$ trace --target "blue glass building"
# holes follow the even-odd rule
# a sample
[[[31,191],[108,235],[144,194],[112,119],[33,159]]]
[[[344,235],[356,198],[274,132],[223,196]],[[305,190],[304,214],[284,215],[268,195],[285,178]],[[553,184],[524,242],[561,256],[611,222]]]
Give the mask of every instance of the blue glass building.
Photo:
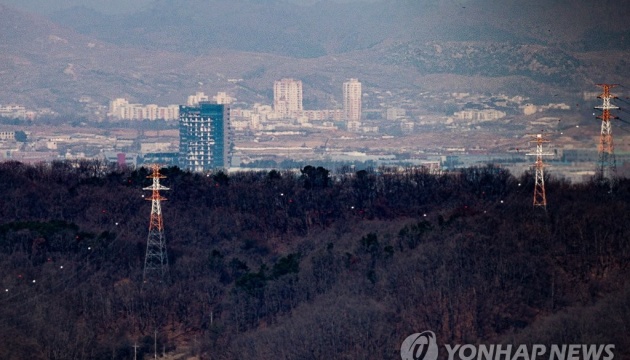
[[[181,168],[201,172],[210,170],[225,169],[230,167],[230,157],[231,153],[229,131],[229,109],[227,105],[208,102],[200,102],[198,106],[180,106],[179,119],[180,144],[179,159]]]

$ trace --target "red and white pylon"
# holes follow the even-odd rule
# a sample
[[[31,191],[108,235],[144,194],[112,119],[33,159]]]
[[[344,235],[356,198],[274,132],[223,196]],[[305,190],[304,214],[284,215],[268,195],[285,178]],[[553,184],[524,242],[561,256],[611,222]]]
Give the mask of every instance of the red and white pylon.
[[[543,156],[550,156],[554,154],[550,153],[543,153],[543,144],[549,142],[549,140],[545,139],[542,134],[537,134],[532,142],[536,144],[536,152],[527,154],[525,155],[536,156],[536,160],[533,166],[535,169],[535,183],[533,199],[533,207],[537,207],[545,209],[547,204],[544,177],[544,171],[545,165],[543,161]]]
[[[153,185],[142,189],[152,191],[152,196],[146,200],[152,201],[152,205],[146,251],[145,262],[143,277],[144,282],[147,282],[150,278],[160,281],[166,280],[169,272],[162,213],[161,208],[161,202],[167,199],[161,196],[159,190],[170,190],[160,184],[160,179],[166,177],[160,174],[160,169],[158,165],[152,165],[152,174],[146,177],[153,179]]]
[[[603,93],[598,98],[602,99],[602,105],[594,107],[602,112],[597,118],[602,120],[601,127],[600,140],[598,146],[599,157],[597,173],[596,175],[599,181],[609,181],[611,186],[614,184],[616,175],[616,161],[614,151],[614,147],[611,122],[612,119],[617,119],[618,117],[612,115],[610,110],[620,109],[612,104],[610,99],[617,98],[610,93],[610,89],[616,86],[616,84],[596,84],[603,88]]]

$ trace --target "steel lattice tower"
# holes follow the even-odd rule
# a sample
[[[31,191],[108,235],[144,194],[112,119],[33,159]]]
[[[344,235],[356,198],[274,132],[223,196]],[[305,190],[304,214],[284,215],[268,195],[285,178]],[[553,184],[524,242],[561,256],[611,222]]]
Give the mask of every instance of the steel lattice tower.
[[[537,134],[532,142],[536,144],[536,153],[529,153],[526,155],[536,156],[536,160],[534,164],[535,172],[535,182],[533,200],[533,206],[542,208],[546,210],[547,201],[546,200],[546,194],[544,180],[544,169],[545,165],[543,161],[543,156],[549,156],[554,154],[548,153],[543,153],[543,144],[550,141],[546,139],[541,134]]]
[[[603,88],[603,93],[597,98],[601,98],[603,102],[601,106],[597,106],[594,108],[603,111],[597,118],[602,120],[600,140],[598,146],[599,158],[596,179],[602,182],[607,180],[613,186],[616,176],[616,163],[612,133],[611,120],[618,118],[612,115],[610,111],[619,108],[611,104],[611,99],[616,97],[611,95],[610,89],[616,86],[615,84],[596,84]]]
[[[158,165],[151,166],[152,174],[146,177],[153,179],[153,185],[142,189],[152,191],[152,195],[149,199],[152,203],[145,261],[143,280],[146,281],[152,278],[161,281],[167,279],[169,273],[163,222],[161,207],[161,202],[167,198],[162,197],[159,192],[161,190],[169,190],[169,188],[165,187],[160,184],[160,179],[165,178],[159,171],[160,169]]]

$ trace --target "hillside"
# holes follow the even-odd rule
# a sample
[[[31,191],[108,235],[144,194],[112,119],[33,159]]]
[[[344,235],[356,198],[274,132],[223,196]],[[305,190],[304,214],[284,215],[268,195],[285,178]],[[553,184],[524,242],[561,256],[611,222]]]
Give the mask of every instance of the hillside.
[[[172,0],[155,1],[148,9],[127,15],[109,16],[84,8],[72,8],[52,15],[53,20],[84,33],[113,43],[188,53],[192,55],[206,53],[214,49],[225,49],[271,53],[295,58],[316,57],[367,49],[385,41],[509,41],[534,45],[558,46],[566,50],[586,51],[619,49],[627,50],[630,45],[627,35],[630,30],[626,11],[614,11],[614,4],[595,4],[589,1],[503,1],[499,3],[487,0],[463,1],[354,1],[324,1],[302,4],[279,0],[262,2],[248,0],[228,1],[223,0],[189,1],[183,6]],[[595,22],[599,18],[607,21]]]
[[[583,1],[570,6],[568,1],[541,2],[439,1],[430,2],[404,1],[397,2],[371,1],[360,5],[350,2],[321,2],[305,5],[273,1],[263,3],[252,1],[189,1],[183,6],[163,0],[142,11],[129,14],[105,15],[85,7],[72,8],[57,13],[50,19],[22,12],[0,4],[0,103],[18,103],[33,107],[47,107],[70,115],[82,105],[77,100],[86,95],[103,104],[116,97],[126,97],[135,102],[166,104],[179,104],[190,94],[201,89],[207,92],[227,91],[244,103],[271,102],[272,82],[282,77],[295,77],[304,80],[305,101],[322,108],[335,107],[343,80],[352,77],[361,78],[366,90],[418,93],[424,91],[458,91],[504,93],[533,97],[561,93],[565,102],[603,82],[626,84],[630,75],[625,59],[630,39],[627,12],[615,11]],[[227,79],[244,79],[238,85]]]
[[[630,181],[623,178],[613,196],[591,183],[572,185],[552,179],[547,180],[548,215],[531,208],[532,176],[516,179],[504,170],[487,166],[434,176],[417,168],[398,173],[362,171],[330,177],[327,169],[306,167],[300,175],[276,172],[201,175],[183,172],[176,168],[163,169],[166,201],[162,204],[170,267],[170,282],[142,284],[142,277],[150,206],[141,196],[147,183],[147,169],[102,171],[99,163],[84,162],[31,166],[14,163],[0,163],[0,185],[5,190],[0,206],[0,280],[3,290],[0,311],[0,357],[4,359],[129,359],[137,342],[143,354],[152,352],[155,331],[159,349],[211,359],[295,359],[312,358],[399,359],[401,343],[408,335],[430,329],[437,334],[439,344],[510,342],[616,344],[615,357],[630,356],[630,342],[620,329],[629,326],[628,287]]]
[[[56,24],[42,17],[31,15],[0,5],[0,25],[2,32],[0,39],[0,74],[0,104],[15,103],[38,107],[49,107],[63,114],[71,114],[79,105],[80,97],[86,95],[104,104],[115,97],[126,97],[133,101],[166,105],[180,103],[203,84],[204,88],[212,88],[218,91],[228,91],[243,101],[270,101],[270,90],[274,80],[286,76],[303,77],[305,84],[305,91],[315,93],[340,91],[341,82],[356,74],[356,69],[360,67],[363,76],[374,81],[375,85],[386,85],[405,78],[405,74],[385,65],[368,63],[360,64],[359,59],[351,57],[339,59],[328,57],[317,59],[291,59],[278,55],[217,49],[203,55],[193,56],[164,50],[126,47],[105,42]],[[246,82],[239,84],[229,83],[229,78],[243,78]],[[322,85],[322,90],[313,87]]]
[[[150,61],[151,56],[155,57],[155,53],[144,53],[130,49],[122,50],[114,46],[78,34],[70,29],[59,26],[41,17],[25,14],[0,5],[1,30],[0,45],[1,71],[3,75],[0,81],[2,103],[20,103],[29,106],[49,107],[59,111],[68,111],[74,108],[83,94],[104,102],[122,93],[131,95],[144,92],[150,87],[146,82],[151,82],[155,86],[160,86],[160,82],[151,80],[159,77],[156,72],[166,79],[160,81],[168,83],[168,75],[161,72],[176,66],[178,59],[164,54],[160,56],[160,61]],[[148,63],[152,64],[150,71],[142,70],[143,66]],[[177,83],[170,86],[181,86]]]

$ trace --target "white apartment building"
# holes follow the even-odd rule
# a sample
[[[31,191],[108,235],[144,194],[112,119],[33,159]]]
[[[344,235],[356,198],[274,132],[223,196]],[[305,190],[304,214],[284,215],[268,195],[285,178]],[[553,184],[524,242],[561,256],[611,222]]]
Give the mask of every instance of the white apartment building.
[[[127,100],[123,98],[117,98],[111,101],[110,100],[108,115],[114,117],[120,117],[120,113],[121,109],[128,106],[129,104],[128,100]]]
[[[179,118],[179,105],[169,105],[165,107],[159,107],[158,110],[158,117],[159,119],[170,120],[175,120]]]
[[[345,114],[343,110],[332,109],[334,110],[306,110],[302,112],[302,116],[306,117],[310,121],[314,121],[331,120],[340,121],[344,119]]]
[[[547,105],[541,105],[539,106],[529,103],[520,107],[523,111],[523,115],[530,115],[534,114],[538,112],[542,112],[550,110],[570,110],[571,106],[567,104],[563,103],[550,103]]]
[[[285,78],[274,82],[274,112],[281,117],[287,117],[298,116],[303,110],[303,102],[302,81],[290,78]]]
[[[153,120],[158,118],[158,105],[154,104],[149,104],[144,107],[144,114],[146,119],[150,119]]]
[[[218,92],[216,96],[213,97],[213,98],[217,104],[223,104],[228,105],[232,103],[235,99],[228,95],[227,93],[223,92]]]
[[[15,131],[0,131],[0,140],[15,140]]]
[[[454,113],[454,117],[461,120],[482,121],[487,121],[496,120],[502,118],[506,116],[505,112],[494,109],[485,109],[481,110],[464,110]]]
[[[205,101],[209,101],[209,97],[203,92],[197,92],[195,93],[197,94],[188,96],[187,101],[187,106],[196,106],[201,102]]]
[[[159,119],[168,120],[175,120],[179,118],[179,105],[159,106],[155,104],[144,105],[140,104],[130,104],[125,98],[117,98],[110,102],[108,115],[113,118],[121,120],[155,120]]]
[[[361,123],[357,121],[348,121],[347,124],[347,129],[348,131],[357,132],[360,130]]]
[[[0,117],[5,117],[25,119],[34,119],[36,114],[32,111],[28,111],[24,106],[16,105],[5,105],[0,107]]]
[[[406,115],[406,110],[401,108],[388,108],[386,111],[386,119],[390,121],[399,120],[397,119],[404,118]]]
[[[343,83],[343,100],[345,116],[348,122],[361,122],[362,102],[362,92],[361,83],[356,79],[353,78]]]

